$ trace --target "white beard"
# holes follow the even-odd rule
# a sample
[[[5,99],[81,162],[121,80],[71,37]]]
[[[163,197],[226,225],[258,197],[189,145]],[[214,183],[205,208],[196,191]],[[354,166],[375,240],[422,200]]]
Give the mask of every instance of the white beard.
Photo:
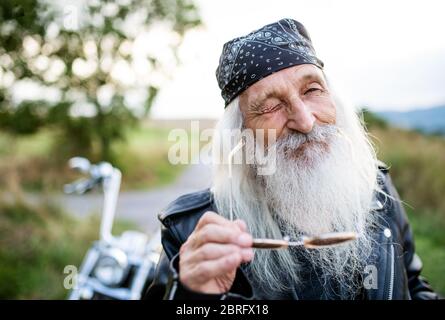
[[[264,187],[265,200],[272,212],[284,222],[288,232],[315,235],[327,232],[344,231],[363,231],[369,206],[370,197],[369,186],[363,183],[363,179],[360,172],[355,171],[351,158],[350,146],[343,136],[338,134],[337,127],[333,125],[317,126],[307,135],[294,132],[278,140],[274,147],[277,153],[276,162],[276,169],[273,175],[256,176],[258,180]],[[296,153],[294,153],[302,144],[310,142]]]
[[[301,249],[312,264],[321,268],[324,280],[331,279],[340,282],[354,292],[359,286],[354,275],[361,273],[365,259],[371,249],[371,236],[368,228],[375,222],[375,217],[370,210],[373,194],[376,189],[376,180],[377,168],[373,151],[353,111],[338,118],[337,125],[316,126],[309,136],[294,132],[280,139],[271,148],[276,150],[276,169],[273,175],[258,176],[255,165],[239,165],[233,169],[232,192],[228,186],[226,166],[220,165],[216,167],[213,193],[219,213],[228,217],[228,205],[231,192],[233,199],[234,216],[245,221],[253,236],[263,238],[281,238],[285,236],[295,239],[302,234],[313,235],[336,231],[352,231],[359,234],[359,239],[347,245],[317,250]],[[286,250],[256,250],[254,259],[250,264],[251,273],[257,282],[273,290],[284,290],[303,280],[299,276],[299,261]],[[231,123],[238,127],[240,121],[235,108],[227,112],[227,118],[219,125],[226,126]],[[317,143],[306,144],[304,148],[298,149],[304,141],[312,141]],[[284,271],[288,279],[283,278]],[[216,145],[222,141],[215,141]]]

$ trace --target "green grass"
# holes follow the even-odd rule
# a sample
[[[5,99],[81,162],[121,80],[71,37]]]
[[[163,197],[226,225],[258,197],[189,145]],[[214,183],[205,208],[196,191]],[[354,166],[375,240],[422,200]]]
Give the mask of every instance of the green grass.
[[[173,182],[178,175],[183,171],[184,166],[171,164],[168,160],[168,151],[173,142],[168,142],[168,134],[170,130],[166,128],[161,128],[141,126],[128,132],[127,138],[126,142],[119,142],[114,145],[113,151],[116,155],[116,165],[122,170],[123,176],[123,189],[139,189],[156,187],[165,185]]]
[[[4,157],[12,153],[16,156],[23,158],[31,156],[43,156],[47,155],[52,150],[54,146],[55,132],[48,130],[41,130],[41,131],[30,136],[16,137],[3,133],[0,136],[0,156]]]
[[[423,269],[422,274],[430,283],[434,289],[444,297],[445,293],[445,239],[444,234],[445,228],[445,224],[442,217],[434,214],[423,212],[413,212],[412,209],[408,209],[408,213],[412,228],[414,233],[416,249],[417,254],[420,256],[423,263]]]
[[[40,132],[29,136],[19,137],[14,137],[4,134],[0,135],[0,188],[8,188],[11,183],[19,186],[26,191],[61,190],[64,184],[77,177],[67,167],[67,162],[69,158],[78,154],[65,154],[58,148],[56,132],[49,130],[43,130]],[[150,126],[144,124],[128,131],[126,141],[116,142],[111,146],[115,157],[115,165],[123,171],[122,189],[140,189],[157,187],[173,182],[178,175],[183,171],[184,165],[172,165],[168,160],[168,151],[173,142],[167,141],[169,129]]]
[[[428,136],[412,131],[403,130],[384,126],[375,126],[370,128],[378,153],[378,158],[391,167],[389,171],[402,200],[407,204],[406,208],[415,237],[416,250],[423,262],[424,267],[422,275],[426,277],[434,289],[445,297],[445,172],[444,168],[445,162],[445,137]]]
[[[89,246],[98,238],[99,228],[99,218],[94,216],[88,218],[84,220],[79,220],[65,214],[58,208],[49,204],[34,206],[20,202],[12,204],[1,204],[0,209],[0,299],[64,299],[67,295],[67,290],[63,288],[64,270],[65,265],[72,265],[79,266]],[[123,221],[117,221],[114,232],[118,234],[124,230],[135,229],[133,224]]]
[[[414,132],[391,128],[384,130],[379,129],[370,131],[376,138],[376,144],[379,151],[379,158],[385,162],[390,166],[390,173],[400,193],[406,202],[412,206],[421,210],[438,211],[445,218],[445,172],[444,168],[445,160],[445,137],[427,136]]]

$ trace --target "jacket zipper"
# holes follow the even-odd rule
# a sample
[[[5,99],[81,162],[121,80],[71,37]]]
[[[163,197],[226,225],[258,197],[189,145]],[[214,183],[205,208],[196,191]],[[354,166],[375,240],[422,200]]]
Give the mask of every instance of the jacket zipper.
[[[388,295],[388,300],[392,300],[393,298],[393,294],[394,278],[395,274],[394,273],[395,269],[394,271],[395,266],[394,265],[395,261],[394,256],[394,246],[392,243],[390,247],[391,257],[390,276],[389,288]]]

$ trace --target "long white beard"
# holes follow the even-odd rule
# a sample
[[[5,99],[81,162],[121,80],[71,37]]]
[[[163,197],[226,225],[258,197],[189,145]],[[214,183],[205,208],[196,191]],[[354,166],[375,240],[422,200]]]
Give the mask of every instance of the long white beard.
[[[331,248],[316,250],[306,250],[305,254],[311,263],[321,268],[325,280],[333,278],[345,285],[353,292],[359,284],[353,281],[363,265],[364,259],[370,250],[369,228],[373,217],[369,211],[372,194],[372,190],[352,160],[350,141],[343,135],[338,127],[333,125],[316,126],[308,135],[297,133],[292,133],[278,141],[275,146],[277,153],[275,174],[269,175],[257,176],[257,181],[263,185],[264,200],[283,234],[293,239],[297,239],[301,235],[316,235],[328,232],[345,231],[353,231],[360,235],[360,240],[342,247]],[[298,261],[294,261],[295,267],[298,271]]]
[[[349,141],[344,138],[336,125],[317,126],[307,135],[294,132],[278,140],[275,146],[276,150],[276,169],[273,175],[256,176],[258,181],[264,186],[264,192],[265,200],[273,214],[283,220],[288,232],[315,235],[327,232],[344,231],[355,231],[362,232],[366,224],[367,213],[371,196],[368,185],[363,183],[363,178],[352,162]]]
[[[373,194],[376,188],[376,172],[375,156],[353,112],[340,118],[336,125],[316,126],[309,135],[293,133],[278,140],[274,146],[276,153],[276,169],[273,175],[265,176],[257,175],[255,166],[245,165],[236,166],[233,170],[232,188],[227,179],[226,165],[216,166],[213,192],[219,213],[228,217],[230,193],[232,195],[234,216],[245,221],[253,237],[262,237],[281,238],[288,235],[293,240],[302,234],[311,235],[335,231],[353,231],[359,233],[359,239],[347,245],[317,250],[301,249],[310,262],[321,269],[324,280],[333,279],[354,292],[360,284],[353,275],[359,274],[363,269],[363,264],[371,248],[371,237],[369,229],[376,219],[370,210]],[[273,290],[282,290],[293,286],[301,281],[299,261],[287,250],[257,250],[249,268],[255,281]],[[239,125],[240,120],[236,110],[232,109],[227,112],[225,121],[220,122],[222,126]],[[311,142],[299,148],[303,142]],[[284,272],[287,278],[282,277]]]

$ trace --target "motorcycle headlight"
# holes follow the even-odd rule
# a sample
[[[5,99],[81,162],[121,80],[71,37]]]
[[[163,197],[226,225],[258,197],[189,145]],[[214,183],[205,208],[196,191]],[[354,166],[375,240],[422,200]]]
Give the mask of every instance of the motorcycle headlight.
[[[105,285],[110,286],[116,286],[120,284],[124,279],[126,275],[127,271],[128,262],[126,254],[122,251],[118,249],[114,248],[108,250],[102,254],[96,265],[94,269],[94,275],[99,281]]]

